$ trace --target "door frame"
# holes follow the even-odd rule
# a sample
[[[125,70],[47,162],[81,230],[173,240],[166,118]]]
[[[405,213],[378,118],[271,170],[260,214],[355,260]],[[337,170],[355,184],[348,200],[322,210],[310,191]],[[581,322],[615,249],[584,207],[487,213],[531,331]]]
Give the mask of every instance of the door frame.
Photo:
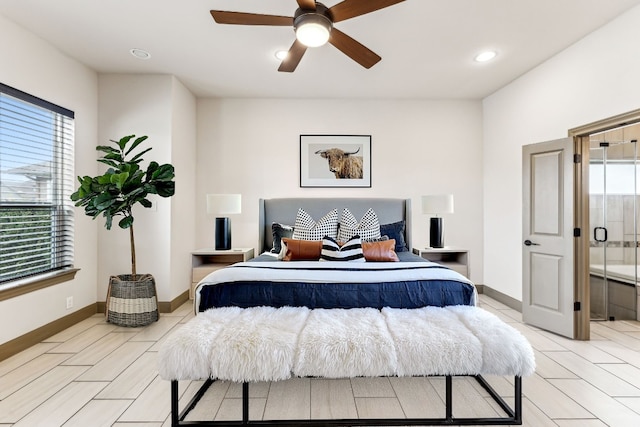
[[[590,311],[589,260],[589,232],[590,228],[589,213],[589,154],[590,150],[589,135],[640,122],[640,109],[631,111],[574,128],[568,130],[568,136],[574,139],[574,153],[580,157],[580,162],[574,169],[574,221],[575,227],[581,229],[581,238],[574,239],[574,293],[576,300],[581,303],[581,310],[574,312],[574,338],[580,340],[590,340]]]

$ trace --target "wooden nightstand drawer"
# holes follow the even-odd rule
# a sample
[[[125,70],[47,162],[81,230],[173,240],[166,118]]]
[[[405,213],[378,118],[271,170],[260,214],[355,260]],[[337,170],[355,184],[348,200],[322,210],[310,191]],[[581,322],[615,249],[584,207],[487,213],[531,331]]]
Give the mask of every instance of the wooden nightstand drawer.
[[[194,267],[192,270],[192,282],[198,282],[208,275],[208,274],[212,272],[224,268],[229,264],[218,264],[216,265],[209,265],[198,267]]]

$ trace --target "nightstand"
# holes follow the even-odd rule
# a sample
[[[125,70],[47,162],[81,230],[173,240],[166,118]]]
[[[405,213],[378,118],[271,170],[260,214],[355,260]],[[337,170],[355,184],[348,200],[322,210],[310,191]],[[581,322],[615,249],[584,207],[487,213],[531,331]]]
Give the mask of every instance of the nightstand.
[[[199,249],[199,250],[192,252],[192,282],[189,294],[190,299],[194,299],[194,292],[197,285],[205,276],[214,271],[235,263],[246,261],[254,257],[254,248],[235,248],[230,250]]]
[[[428,260],[445,266],[463,275],[468,278],[470,277],[469,268],[469,250],[451,247],[437,248],[426,247],[428,248],[413,248],[413,253],[418,255]]]

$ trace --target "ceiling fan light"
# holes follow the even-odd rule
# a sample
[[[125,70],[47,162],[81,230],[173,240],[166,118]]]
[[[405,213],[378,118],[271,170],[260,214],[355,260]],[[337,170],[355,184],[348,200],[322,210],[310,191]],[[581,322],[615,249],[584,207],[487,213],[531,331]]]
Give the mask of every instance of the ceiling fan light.
[[[491,60],[497,56],[497,52],[492,50],[488,50],[480,53],[474,57],[476,62],[486,62]]]
[[[331,21],[324,16],[317,13],[307,13],[297,17],[294,22],[294,26],[297,40],[308,47],[318,47],[326,44],[329,39],[332,26]]]

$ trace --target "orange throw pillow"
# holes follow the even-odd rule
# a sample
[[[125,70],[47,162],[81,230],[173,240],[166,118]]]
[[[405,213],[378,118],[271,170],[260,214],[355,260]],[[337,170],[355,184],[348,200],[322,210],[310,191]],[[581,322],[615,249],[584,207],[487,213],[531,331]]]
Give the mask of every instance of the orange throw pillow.
[[[283,238],[282,241],[286,246],[287,249],[283,261],[295,261],[312,260],[316,261],[320,259],[322,247],[322,240],[315,241],[290,239],[291,238]]]
[[[383,241],[362,242],[362,248],[366,261],[381,262],[397,262],[399,259],[394,249],[395,247],[395,239],[391,239]]]

